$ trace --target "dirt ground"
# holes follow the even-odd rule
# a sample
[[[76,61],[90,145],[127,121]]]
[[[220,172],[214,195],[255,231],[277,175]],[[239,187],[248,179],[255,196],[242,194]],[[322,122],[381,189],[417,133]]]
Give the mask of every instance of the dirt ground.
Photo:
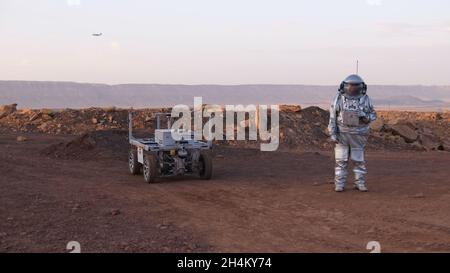
[[[206,181],[189,178],[161,179],[157,184],[146,184],[141,176],[133,176],[128,173],[126,157],[121,155],[85,158],[59,159],[43,153],[50,145],[68,141],[74,137],[61,135],[55,136],[34,133],[22,135],[28,139],[22,142],[16,140],[17,134],[0,134],[0,252],[67,252],[66,245],[69,241],[80,241],[82,252],[195,252],[213,251],[234,252],[368,252],[365,245],[370,241],[379,241],[382,252],[450,252],[450,153],[441,151],[423,152],[413,151],[403,152],[369,151],[367,156],[369,169],[368,182],[370,193],[360,193],[349,189],[342,193],[334,193],[332,184],[333,162],[331,151],[261,152],[257,150],[228,147],[218,147],[215,151],[213,180]]]

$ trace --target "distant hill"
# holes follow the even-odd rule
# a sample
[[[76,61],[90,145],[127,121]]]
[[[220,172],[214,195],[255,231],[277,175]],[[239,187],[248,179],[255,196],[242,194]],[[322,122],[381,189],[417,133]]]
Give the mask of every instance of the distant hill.
[[[374,99],[374,104],[380,106],[384,108],[401,109],[406,108],[410,108],[413,110],[449,110],[449,103],[443,100],[433,99],[421,99],[417,97],[408,95],[398,96],[393,96],[386,98],[378,98]]]
[[[179,104],[193,105],[193,96],[203,96],[203,103],[226,104],[299,104],[303,106],[315,105],[327,108],[332,98],[336,94],[337,86],[295,85],[172,85],[150,84],[129,84],[113,85],[66,82],[0,81],[0,104],[18,103],[19,108],[69,108],[104,107],[114,106],[119,107],[133,107],[138,108],[172,106]],[[369,87],[369,93],[379,108],[402,108],[436,110],[450,110],[450,86],[406,86],[376,85]]]

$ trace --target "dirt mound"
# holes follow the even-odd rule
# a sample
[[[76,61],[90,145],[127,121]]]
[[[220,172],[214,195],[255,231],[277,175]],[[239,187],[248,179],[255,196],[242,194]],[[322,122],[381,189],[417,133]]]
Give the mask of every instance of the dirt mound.
[[[38,110],[26,109],[17,110],[15,104],[1,107],[3,113],[0,119],[0,132],[6,133],[13,132],[38,132],[48,134],[62,135],[66,134],[83,136],[87,132],[118,130],[128,130],[128,109],[107,108],[69,109],[60,110],[42,109]],[[378,112],[379,119],[371,125],[372,129],[368,149],[409,150],[441,150],[450,151],[450,112],[437,113],[431,112],[382,111]],[[303,109],[297,105],[280,105],[280,149],[294,150],[316,150],[331,149],[333,144],[329,142],[327,128],[328,124],[329,112],[317,107],[310,107]],[[134,126],[135,130],[146,129],[151,133],[154,129],[156,112],[170,112],[170,108],[158,108],[156,109],[144,109],[134,110]],[[255,141],[216,141],[216,144],[221,145],[254,148],[259,148],[260,143]],[[90,139],[85,137],[83,149],[88,149],[90,145]]]
[[[110,130],[106,131],[97,131],[86,133],[76,137],[72,140],[64,143],[63,142],[56,144],[50,146],[41,151],[41,154],[51,157],[63,159],[74,159],[93,160],[101,158],[105,158],[118,157],[126,159],[128,148],[128,132],[124,130]]]
[[[308,107],[294,114],[280,112],[280,146],[291,149],[296,147],[305,148],[317,147],[318,148],[328,148],[332,145],[328,141],[328,136],[327,129],[329,116],[328,112],[318,107]]]
[[[67,109],[61,109],[57,110],[51,109],[22,109],[5,114],[0,120],[0,132],[37,132],[55,135],[63,135],[67,134],[76,135],[82,134],[89,131],[93,131],[117,129],[128,129],[128,109],[117,109],[113,107],[110,108]],[[169,109],[156,108],[154,109],[146,109],[134,110],[135,126],[137,128],[151,127],[155,118],[155,113],[169,111]]]
[[[371,125],[372,130],[371,135],[376,138],[381,142],[387,143],[389,142],[394,143],[400,146],[404,146],[415,149],[428,151],[435,150],[441,150],[450,151],[450,117],[448,114],[434,113],[421,113],[423,114],[405,112],[402,116],[397,113],[385,112],[381,112],[378,120]]]

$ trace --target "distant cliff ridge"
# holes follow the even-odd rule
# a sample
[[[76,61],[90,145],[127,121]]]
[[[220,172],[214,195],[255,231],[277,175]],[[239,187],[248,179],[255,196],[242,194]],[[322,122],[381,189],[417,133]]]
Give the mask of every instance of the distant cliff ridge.
[[[336,92],[337,86],[295,85],[173,85],[151,84],[128,84],[114,85],[64,82],[0,81],[0,104],[18,103],[18,108],[83,108],[96,106],[101,107],[107,107],[111,106],[143,108],[148,107],[169,107],[178,104],[184,104],[193,105],[193,96],[203,96],[203,103],[226,104],[284,104],[317,105],[326,108]],[[424,109],[437,111],[450,109],[450,86],[399,86],[375,85],[369,87],[369,93],[379,108],[397,108]]]

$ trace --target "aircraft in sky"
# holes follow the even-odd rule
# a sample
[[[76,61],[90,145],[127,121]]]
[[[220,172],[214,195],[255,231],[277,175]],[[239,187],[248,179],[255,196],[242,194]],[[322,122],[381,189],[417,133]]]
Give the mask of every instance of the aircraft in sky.
[[[103,35],[103,33],[93,33],[92,36],[99,37]]]

